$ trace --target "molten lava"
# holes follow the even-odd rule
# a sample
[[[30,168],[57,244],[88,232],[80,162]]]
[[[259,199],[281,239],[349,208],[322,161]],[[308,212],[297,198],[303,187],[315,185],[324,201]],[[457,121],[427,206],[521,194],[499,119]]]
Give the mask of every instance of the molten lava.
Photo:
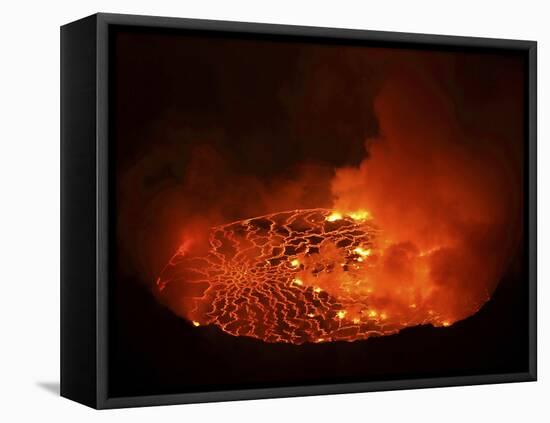
[[[375,225],[367,211],[343,213],[325,209],[308,209],[275,213],[215,227],[210,230],[207,242],[186,240],[167,265],[157,281],[157,294],[165,304],[197,326],[214,324],[230,335],[255,337],[264,341],[300,344],[307,342],[352,341],[395,333],[408,326],[431,323],[435,326],[449,326],[457,317],[433,309],[434,296],[446,295],[433,287],[429,275],[429,259],[438,251],[421,252],[408,245],[388,246],[381,231]],[[403,255],[414,262],[414,270],[387,289],[388,257],[395,266],[395,254]],[[470,313],[476,312],[480,305],[474,305]],[[397,279],[404,275],[394,274]]]

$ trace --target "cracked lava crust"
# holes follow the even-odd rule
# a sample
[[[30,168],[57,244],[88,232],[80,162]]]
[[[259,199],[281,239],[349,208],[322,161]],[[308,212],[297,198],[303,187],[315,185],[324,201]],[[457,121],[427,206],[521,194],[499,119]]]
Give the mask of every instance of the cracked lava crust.
[[[156,283],[156,292],[161,301],[196,326],[215,325],[228,334],[253,337],[268,342],[280,342],[298,344],[309,342],[354,341],[376,336],[392,334],[407,326],[428,323],[438,326],[448,326],[449,322],[425,308],[407,304],[406,313],[388,303],[388,307],[384,307],[385,302],[378,297],[376,284],[370,282],[369,274],[377,268],[379,253],[376,243],[378,231],[366,212],[345,215],[331,210],[321,208],[280,212],[214,227],[209,232],[207,242],[184,242],[162,272]]]

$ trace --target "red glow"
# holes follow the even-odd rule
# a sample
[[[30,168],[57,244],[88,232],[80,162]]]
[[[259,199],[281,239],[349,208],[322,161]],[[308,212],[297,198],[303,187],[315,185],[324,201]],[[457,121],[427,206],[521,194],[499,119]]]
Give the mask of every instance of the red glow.
[[[336,169],[331,183],[332,198],[324,199],[332,208],[306,208],[269,214],[215,227],[188,235],[157,281],[156,292],[163,303],[196,326],[215,325],[231,335],[255,337],[264,341],[294,343],[361,340],[374,336],[393,334],[403,328],[423,324],[446,327],[477,312],[489,299],[506,269],[520,233],[521,189],[517,182],[518,160],[500,143],[474,139],[459,129],[451,103],[419,72],[409,68],[404,74],[393,75],[382,87],[375,103],[380,136],[366,141],[365,157],[359,165]],[[295,185],[281,183],[276,194],[269,190],[269,211],[284,210],[288,198],[300,198]],[[236,209],[249,210],[254,203],[234,205]]]

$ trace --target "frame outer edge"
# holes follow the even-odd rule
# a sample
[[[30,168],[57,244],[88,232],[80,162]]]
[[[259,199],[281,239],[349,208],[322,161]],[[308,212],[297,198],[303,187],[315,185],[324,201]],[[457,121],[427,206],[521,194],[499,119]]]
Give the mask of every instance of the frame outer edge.
[[[96,407],[96,354],[97,328],[95,324],[97,313],[95,304],[96,268],[96,218],[95,201],[96,147],[95,143],[96,131],[96,92],[95,69],[96,63],[95,16],[90,16],[61,27],[60,65],[61,75],[60,87],[61,189],[60,213],[61,217],[60,238],[61,242],[60,261],[60,368],[61,374],[60,395],[64,397],[91,407]]]
[[[376,31],[220,21],[102,13],[96,15],[97,66],[96,70],[97,92],[96,178],[97,182],[96,200],[97,212],[97,278],[96,292],[97,364],[97,409],[256,399],[410,389],[533,381],[537,379],[537,368],[536,287],[537,283],[536,196],[536,126],[537,122],[536,113],[536,53],[537,43],[533,41]],[[276,388],[187,393],[149,396],[108,398],[108,242],[109,238],[108,227],[108,133],[108,96],[109,44],[108,39],[109,25],[146,26],[164,28],[205,30],[280,35],[395,42],[415,44],[435,44],[445,47],[459,46],[468,47],[514,49],[528,53],[528,89],[529,195],[529,348],[529,372],[503,374],[414,379],[329,385],[299,386]]]
[[[529,74],[528,91],[529,99],[528,106],[529,160],[529,188],[528,202],[529,212],[529,226],[528,230],[529,240],[529,261],[528,265],[529,275],[529,348],[530,352],[529,357],[529,372],[533,380],[537,380],[537,283],[538,279],[537,262],[537,164],[537,42],[532,42],[529,47],[528,52],[528,68]]]
[[[365,29],[340,28],[263,23],[185,18],[107,13],[98,13],[98,19],[103,20],[106,24],[181,29],[207,30],[227,32],[236,32],[254,34],[304,36],[373,41],[393,42],[417,44],[436,44],[447,47],[455,46],[464,47],[481,47],[526,50],[537,42],[528,40],[448,35],[369,30]]]
[[[108,317],[109,313],[108,300],[108,263],[109,239],[108,208],[109,186],[108,181],[109,175],[108,134],[108,26],[102,14],[97,14],[96,26],[97,60],[96,74],[97,98],[96,108],[97,116],[97,136],[96,140],[97,152],[97,173],[96,177],[97,181],[96,203],[97,207],[97,283],[96,287],[97,333],[97,361],[96,365],[97,383],[97,409],[104,408],[108,397]]]

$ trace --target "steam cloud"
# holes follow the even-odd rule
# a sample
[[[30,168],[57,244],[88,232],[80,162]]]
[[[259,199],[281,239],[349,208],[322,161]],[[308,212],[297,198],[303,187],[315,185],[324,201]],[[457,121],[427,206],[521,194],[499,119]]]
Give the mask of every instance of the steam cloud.
[[[375,101],[375,111],[379,122],[380,136],[366,141],[367,156],[359,166],[337,169],[332,185],[335,209],[346,211],[368,209],[381,230],[378,261],[368,276],[375,285],[373,303],[400,313],[405,313],[406,308],[427,306],[430,312],[441,316],[452,322],[474,313],[488,300],[507,267],[518,240],[521,193],[516,181],[517,162],[506,155],[505,145],[474,137],[463,132],[455,116],[452,103],[431,79],[424,77],[417,69],[404,67],[385,81]]]

